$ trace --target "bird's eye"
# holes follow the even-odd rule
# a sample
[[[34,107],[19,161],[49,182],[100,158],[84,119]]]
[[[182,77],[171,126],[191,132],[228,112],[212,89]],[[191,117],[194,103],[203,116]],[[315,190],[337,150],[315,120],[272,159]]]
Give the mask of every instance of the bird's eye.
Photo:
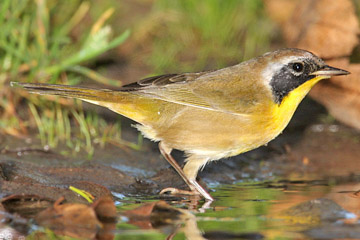
[[[304,67],[303,63],[297,62],[295,63],[293,63],[292,67],[295,72],[299,73],[303,71]]]

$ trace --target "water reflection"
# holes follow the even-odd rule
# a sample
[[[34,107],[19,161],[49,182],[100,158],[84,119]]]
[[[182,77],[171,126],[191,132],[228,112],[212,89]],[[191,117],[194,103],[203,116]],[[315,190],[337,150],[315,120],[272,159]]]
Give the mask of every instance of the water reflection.
[[[264,239],[301,239],[324,238],[328,237],[327,230],[340,237],[360,235],[360,224],[358,219],[360,211],[360,198],[356,191],[360,186],[352,182],[335,186],[326,181],[294,182],[285,181],[273,183],[241,184],[218,188],[213,194],[216,200],[211,206],[205,209],[200,202],[194,210],[194,202],[188,201],[159,201],[138,205],[128,205],[133,210],[121,211],[121,220],[117,226],[116,235],[136,239]]]
[[[197,226],[197,220],[195,215],[190,211],[185,209],[177,208],[171,206],[164,201],[160,201],[156,202],[150,203],[141,206],[133,210],[125,211],[127,212],[122,213],[122,219],[126,220],[128,224],[133,224],[131,225],[137,226],[142,229],[157,229],[165,235],[166,235],[166,239],[173,239],[173,237],[179,234],[184,235],[186,239],[193,239],[198,240],[205,239],[202,235],[202,233]]]
[[[216,200],[210,206],[205,204],[197,198],[178,198],[172,197],[165,200],[144,200],[140,201],[128,198],[119,199],[123,203],[116,209],[111,199],[106,198],[100,199],[92,205],[66,203],[62,204],[58,201],[50,208],[38,214],[35,219],[39,225],[48,229],[31,232],[28,226],[28,221],[21,217],[15,218],[5,215],[1,218],[8,223],[0,226],[0,238],[2,233],[24,236],[30,234],[29,239],[64,239],[59,236],[84,237],[94,239],[189,239],[193,240],[204,239],[307,239],[360,238],[360,204],[359,183],[352,181],[358,178],[338,178],[329,180],[313,181],[290,181],[243,183],[219,187],[212,194]],[[19,196],[3,200],[2,204],[5,209],[10,209],[19,203],[35,204],[39,205],[39,201],[24,201],[29,198],[24,196],[18,201]]]

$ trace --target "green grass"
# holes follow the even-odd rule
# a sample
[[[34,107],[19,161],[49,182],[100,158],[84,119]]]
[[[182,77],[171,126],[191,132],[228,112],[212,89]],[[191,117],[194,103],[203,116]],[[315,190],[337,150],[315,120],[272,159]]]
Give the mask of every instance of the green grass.
[[[159,0],[154,3],[153,10],[150,18],[157,20],[151,30],[154,36],[151,54],[147,62],[157,73],[185,71],[200,71],[204,69],[225,67],[230,64],[235,64],[242,61],[263,53],[269,49],[273,26],[270,20],[266,18],[264,11],[263,1],[259,0],[211,0],[203,1],[181,0]]]
[[[24,129],[32,125],[32,121],[24,120],[32,117],[37,126],[42,144],[47,144],[54,148],[62,141],[76,152],[85,149],[90,155],[94,152],[93,140],[100,135],[99,131],[110,127],[92,114],[85,115],[80,107],[76,107],[68,101],[59,101],[60,104],[50,103],[47,97],[32,96],[17,89],[9,89],[9,81],[57,83],[76,85],[85,77],[103,84],[121,86],[121,82],[102,76],[86,66],[103,53],[120,45],[127,39],[130,33],[126,29],[118,36],[113,36],[112,28],[106,23],[116,9],[110,8],[101,13],[98,18],[90,24],[84,23],[84,19],[90,15],[90,9],[97,6],[91,6],[91,2],[78,0],[67,1],[25,0],[3,0],[0,6],[0,25],[2,29],[0,33],[0,94],[1,98],[0,107],[1,120],[0,125],[0,131],[16,135],[25,135]],[[24,102],[25,97],[28,107],[27,116],[15,110]],[[73,131],[73,125],[79,126],[80,131]],[[100,129],[92,134],[90,129]],[[77,29],[88,24],[87,28]],[[76,135],[76,140],[71,139]],[[69,106],[63,106],[65,102]],[[71,109],[81,109],[76,111]]]
[[[1,8],[0,17],[0,24],[4,27],[0,34],[1,67],[2,65],[1,80],[3,84],[8,78],[15,79],[19,77],[24,77],[28,80],[36,80],[46,82],[55,82],[59,80],[59,74],[66,71],[70,72],[72,71],[79,72],[94,80],[98,80],[97,76],[84,70],[84,66],[79,71],[77,66],[91,60],[110,49],[119,46],[129,35],[129,30],[111,40],[112,29],[103,23],[112,15],[114,9],[109,9],[103,13],[97,21],[86,31],[78,34],[78,40],[74,42],[71,38],[71,31],[83,20],[90,8],[90,3],[83,1],[60,2],[54,5],[54,1],[37,0],[19,0],[21,1],[4,0]],[[66,13],[60,18],[63,13],[58,13],[59,9],[63,9],[64,5],[73,10]],[[67,79],[71,84],[71,78]]]
[[[51,148],[55,148],[59,146],[59,144],[64,143],[67,148],[61,148],[61,153],[67,155],[75,155],[83,150],[87,152],[90,158],[94,152],[96,144],[98,146],[104,147],[106,143],[111,143],[118,146],[126,146],[135,150],[140,150],[142,145],[143,139],[141,134],[138,135],[138,142],[130,142],[123,140],[121,135],[122,129],[120,120],[110,123],[106,121],[94,112],[89,111],[85,114],[79,107],[79,110],[69,109],[55,102],[51,102],[49,107],[45,109],[37,109],[34,104],[29,103],[29,108],[38,129],[40,138],[42,145],[47,145]],[[81,101],[78,101],[77,105],[81,105]],[[78,131],[74,131],[74,129],[78,129]]]

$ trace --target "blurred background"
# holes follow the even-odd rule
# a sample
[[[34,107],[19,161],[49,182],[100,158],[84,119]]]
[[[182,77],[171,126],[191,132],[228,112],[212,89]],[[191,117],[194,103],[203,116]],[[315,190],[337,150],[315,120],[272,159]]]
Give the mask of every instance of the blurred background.
[[[1,0],[0,9],[0,125],[0,133],[25,138],[30,135],[38,135],[42,144],[54,148],[60,143],[65,146],[62,153],[75,153],[84,149],[90,156],[94,150],[94,145],[103,145],[109,141],[139,149],[142,139],[140,135],[136,143],[123,140],[121,134],[122,126],[120,117],[94,107],[85,106],[86,112],[81,102],[49,96],[39,97],[9,86],[10,81],[55,83],[116,89],[125,84],[156,74],[187,72],[214,69],[236,64],[274,49],[285,47],[302,47],[332,61],[342,59],[341,66],[347,69],[350,54],[356,61],[357,49],[358,21],[356,15],[360,1],[343,1],[339,7],[334,0],[331,5],[324,1],[244,0],[210,0],[204,1],[182,0],[77,0],[67,1],[45,0]],[[332,29],[347,28],[345,32],[332,33],[318,26],[330,25]],[[360,127],[357,123],[359,112],[352,107],[352,126]],[[350,91],[357,94],[350,99],[358,99],[356,78]],[[328,49],[340,49],[333,55]],[[323,22],[330,20],[337,22],[331,25]],[[349,37],[351,43],[346,42],[346,34],[353,37]],[[330,15],[335,13],[342,13],[341,17]],[[355,105],[348,101],[344,105]],[[322,103],[327,105],[326,96]],[[320,42],[314,47],[312,42]],[[325,46],[325,51],[319,48]],[[330,111],[333,104],[329,104]],[[324,41],[330,42],[327,46]]]

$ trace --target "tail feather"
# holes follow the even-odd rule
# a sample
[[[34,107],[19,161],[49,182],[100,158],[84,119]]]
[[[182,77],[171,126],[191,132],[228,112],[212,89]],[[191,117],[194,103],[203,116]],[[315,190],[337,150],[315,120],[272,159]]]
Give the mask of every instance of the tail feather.
[[[128,92],[103,89],[95,89],[82,87],[50,84],[28,83],[10,82],[11,86],[20,87],[32,93],[47,95],[55,95],[63,97],[74,98],[80,99],[91,103],[109,108],[109,109],[133,120],[137,122],[142,123],[155,114],[158,116],[157,111],[145,101],[141,101],[138,96]]]
[[[76,98],[84,100],[96,101],[113,102],[117,100],[121,95],[116,91],[105,89],[93,89],[89,88],[72,86],[52,84],[28,83],[10,82],[11,86],[16,87],[21,87],[30,92],[43,95],[54,95],[71,98]]]

